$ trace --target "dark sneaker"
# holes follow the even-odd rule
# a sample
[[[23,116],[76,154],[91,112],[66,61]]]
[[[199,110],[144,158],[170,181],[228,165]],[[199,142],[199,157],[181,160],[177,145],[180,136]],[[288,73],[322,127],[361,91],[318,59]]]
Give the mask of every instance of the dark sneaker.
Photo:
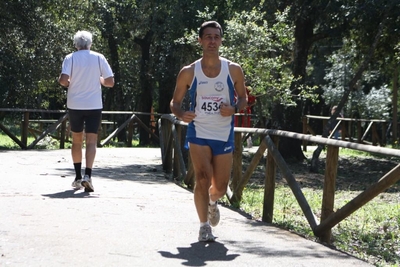
[[[198,240],[201,242],[211,242],[215,241],[216,238],[215,237],[212,233],[211,226],[209,225],[205,225],[201,227],[200,227]]]
[[[87,175],[84,175],[84,176],[82,180],[81,185],[85,188],[85,192],[94,192],[94,187],[93,187],[91,178]]]
[[[209,205],[208,208],[208,220],[211,226],[215,227],[216,226],[217,226],[220,220],[220,213],[219,209],[217,205],[217,203],[213,204],[215,205]]]
[[[82,179],[77,179],[79,180],[74,180],[72,184],[70,185],[76,190],[78,190],[83,188],[82,183],[81,185]]]

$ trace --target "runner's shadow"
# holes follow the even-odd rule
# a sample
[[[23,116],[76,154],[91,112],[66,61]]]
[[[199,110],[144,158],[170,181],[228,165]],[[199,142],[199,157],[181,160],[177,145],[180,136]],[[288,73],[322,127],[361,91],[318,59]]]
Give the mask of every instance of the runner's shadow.
[[[42,196],[52,198],[91,198],[96,197],[98,196],[93,196],[88,192],[73,190],[66,190],[66,191],[50,194],[42,194]]]
[[[162,256],[166,258],[172,258],[186,260],[181,265],[192,266],[205,266],[210,261],[231,261],[235,259],[240,254],[234,254],[228,255],[228,250],[222,243],[216,242],[198,242],[193,244],[192,242],[191,247],[177,247],[179,254],[172,254],[171,252],[163,251],[158,251]]]

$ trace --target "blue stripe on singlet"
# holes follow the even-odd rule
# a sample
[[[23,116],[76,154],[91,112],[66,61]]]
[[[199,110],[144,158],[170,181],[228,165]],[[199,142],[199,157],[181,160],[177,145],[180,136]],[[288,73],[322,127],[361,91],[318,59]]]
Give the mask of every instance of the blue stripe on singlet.
[[[189,110],[194,112],[196,107],[197,85],[197,77],[195,77],[191,86],[189,89],[190,102],[189,105]],[[185,141],[184,146],[186,149],[190,149],[189,148],[187,137],[190,136],[195,136],[195,128],[194,121],[193,121],[189,123],[187,130],[186,140]]]
[[[230,74],[227,77],[227,83],[229,88],[230,104],[233,106],[235,103],[234,97],[234,93],[235,89],[233,84],[232,81]],[[228,140],[234,140],[234,129],[233,131],[234,125],[234,116],[232,116],[231,125],[231,129],[232,129],[229,136]]]

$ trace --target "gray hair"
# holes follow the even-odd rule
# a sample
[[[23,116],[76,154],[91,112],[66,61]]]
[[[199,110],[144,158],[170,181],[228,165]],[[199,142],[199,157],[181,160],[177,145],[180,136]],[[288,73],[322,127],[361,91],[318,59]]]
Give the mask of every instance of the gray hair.
[[[92,33],[91,33],[87,31],[79,31],[75,34],[74,39],[74,46],[78,49],[90,49],[92,42]]]

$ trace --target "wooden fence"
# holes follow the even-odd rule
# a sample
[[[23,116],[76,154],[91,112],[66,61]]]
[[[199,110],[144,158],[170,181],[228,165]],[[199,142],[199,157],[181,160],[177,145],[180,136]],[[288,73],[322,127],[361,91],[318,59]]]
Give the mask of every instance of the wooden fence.
[[[232,179],[228,190],[227,197],[231,203],[241,200],[243,190],[263,155],[266,149],[267,151],[264,197],[262,220],[271,223],[273,219],[275,182],[277,167],[281,171],[303,212],[314,234],[323,242],[330,243],[331,237],[331,229],[361,207],[400,180],[400,164],[384,175],[379,180],[338,210],[334,211],[335,186],[337,176],[339,149],[340,147],[379,154],[386,156],[400,157],[400,150],[361,144],[339,140],[319,137],[304,134],[268,129],[246,128],[235,127],[235,149],[233,157],[233,164]],[[279,141],[280,137],[291,138],[327,146],[326,164],[324,181],[320,222],[318,223],[299,185],[278,150]],[[159,121],[160,146],[164,171],[171,173],[183,181],[189,188],[193,188],[194,182],[194,175],[190,160],[185,160],[181,148],[184,137],[181,130],[188,125],[170,115],[162,115]],[[244,173],[242,169],[242,133],[250,133],[264,136],[258,149]]]
[[[11,129],[0,122],[0,129],[6,134],[23,149],[32,149],[45,137],[49,135],[59,140],[61,149],[65,148],[65,142],[69,140],[68,113],[64,110],[49,110],[27,109],[14,109],[0,108],[0,112],[22,113],[21,128],[21,137],[19,138],[10,130]],[[113,116],[118,115],[126,115],[130,117],[119,125],[115,121],[105,120],[103,118],[99,131],[98,146],[101,147],[107,144],[123,130],[128,130],[127,143],[129,147],[132,143],[132,138],[135,128],[142,127],[158,142],[159,138],[155,133],[155,129],[151,129],[151,127],[145,124],[139,119],[138,115],[148,115],[153,118],[161,116],[159,114],[127,111],[102,111],[102,115],[109,115]],[[32,114],[43,114],[46,113],[59,114],[59,119],[32,119],[30,118]],[[32,143],[28,144],[28,135],[31,134],[35,139]],[[107,130],[110,125],[113,128],[111,133]],[[38,128],[33,128],[31,124],[38,124]],[[57,135],[50,135],[56,132],[57,132]]]
[[[336,130],[340,130],[341,134],[340,139],[344,141],[356,142],[362,144],[368,144],[384,146],[387,142],[386,137],[387,125],[388,125],[387,121],[383,120],[373,119],[361,119],[345,118],[337,117],[337,123],[333,129],[332,132],[328,138],[333,138],[333,134]],[[312,128],[310,124],[311,120],[322,120],[322,126],[319,132],[322,132],[330,118],[331,117],[309,115],[303,116],[303,134],[311,134],[316,136],[317,130]],[[307,142],[303,140],[303,151],[307,151]],[[368,135],[370,135],[370,141],[367,140]],[[367,127],[363,127],[364,124]]]

